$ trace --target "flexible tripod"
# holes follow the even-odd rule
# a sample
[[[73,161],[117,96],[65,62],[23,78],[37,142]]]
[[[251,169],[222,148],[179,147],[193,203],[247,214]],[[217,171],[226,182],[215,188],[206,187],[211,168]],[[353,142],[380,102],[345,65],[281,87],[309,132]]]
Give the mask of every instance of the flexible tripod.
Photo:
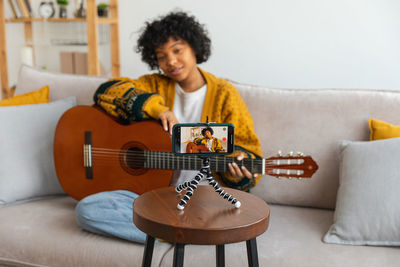
[[[231,195],[225,192],[219,187],[218,182],[215,181],[211,173],[210,166],[210,158],[206,156],[203,160],[203,166],[200,170],[198,174],[191,180],[180,184],[175,188],[176,192],[180,193],[187,188],[187,192],[177,205],[178,210],[183,210],[185,206],[190,199],[190,198],[194,193],[194,191],[199,183],[202,179],[206,178],[209,184],[214,187],[215,191],[222,197],[232,203],[238,209],[241,205],[240,201],[239,201]]]

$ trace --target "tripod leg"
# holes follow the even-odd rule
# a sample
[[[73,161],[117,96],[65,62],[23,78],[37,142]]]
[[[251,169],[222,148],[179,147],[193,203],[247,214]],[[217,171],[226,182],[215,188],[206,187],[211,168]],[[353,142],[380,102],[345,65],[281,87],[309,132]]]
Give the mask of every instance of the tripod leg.
[[[192,181],[187,181],[183,183],[178,185],[175,189],[176,192],[179,193],[183,190],[187,189],[190,185],[190,182]]]
[[[184,190],[190,187],[191,184],[195,184],[197,187],[197,185],[199,182],[204,176],[204,174],[200,172],[191,180],[178,185],[175,189],[176,192],[179,193],[183,190]]]
[[[190,199],[191,195],[192,196],[194,192],[194,190],[198,187],[191,185],[187,188],[187,191],[183,198],[180,201],[177,205],[177,207],[179,210],[183,210],[185,206]]]
[[[187,191],[183,198],[180,201],[177,206],[177,207],[179,210],[183,210],[185,206],[190,199],[190,198],[193,194],[195,189],[197,189],[197,186],[201,180],[204,176],[205,175],[201,172],[200,172],[189,182],[185,182],[184,184],[176,186],[176,192],[180,193],[183,189],[187,189]]]
[[[226,199],[233,204],[234,204],[235,208],[239,208],[241,205],[240,201],[239,201],[231,195],[226,192],[219,187],[218,182],[216,182],[211,174],[210,174],[207,176],[207,180],[210,185],[214,187],[215,191],[216,192],[222,197],[225,199]]]

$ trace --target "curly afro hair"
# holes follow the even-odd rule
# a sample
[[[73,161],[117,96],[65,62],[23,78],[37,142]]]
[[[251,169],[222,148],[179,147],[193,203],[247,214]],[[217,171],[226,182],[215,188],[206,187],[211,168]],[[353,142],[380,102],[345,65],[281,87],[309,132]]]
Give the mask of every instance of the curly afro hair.
[[[202,132],[201,132],[204,137],[207,130],[208,131],[211,133],[212,136],[214,133],[214,132],[212,128],[210,127],[209,127],[202,129]]]
[[[168,42],[169,38],[171,37],[177,40],[181,39],[187,42],[195,52],[197,64],[199,64],[207,61],[211,53],[211,41],[206,30],[203,25],[196,21],[195,17],[190,16],[183,12],[171,12],[165,16],[151,22],[147,22],[137,42],[136,52],[140,53],[142,61],[148,64],[151,70],[157,69],[159,68],[155,52],[155,49]]]

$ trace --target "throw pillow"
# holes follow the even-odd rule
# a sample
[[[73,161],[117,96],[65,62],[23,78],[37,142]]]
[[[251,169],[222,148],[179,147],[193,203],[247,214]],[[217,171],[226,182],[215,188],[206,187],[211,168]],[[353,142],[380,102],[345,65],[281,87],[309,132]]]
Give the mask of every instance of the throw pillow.
[[[396,126],[386,122],[374,119],[369,119],[370,136],[370,140],[378,140],[383,139],[400,137],[400,126]]]
[[[45,86],[41,88],[41,89],[27,93],[19,95],[6,99],[0,101],[0,106],[13,106],[18,105],[35,104],[48,103],[49,101],[49,86]]]
[[[324,237],[323,241],[329,243],[356,245],[367,245],[400,246],[400,163],[400,138],[394,138],[369,142],[359,142],[343,141],[340,146],[340,167],[339,186],[333,224]]]
[[[0,206],[12,203],[18,201],[24,201],[44,196],[64,193],[58,181],[55,170],[53,156],[53,142],[56,126],[61,115],[68,109],[76,105],[76,101],[75,97],[70,97],[65,99],[45,104],[3,107],[0,108],[0,139],[3,143],[0,147]]]

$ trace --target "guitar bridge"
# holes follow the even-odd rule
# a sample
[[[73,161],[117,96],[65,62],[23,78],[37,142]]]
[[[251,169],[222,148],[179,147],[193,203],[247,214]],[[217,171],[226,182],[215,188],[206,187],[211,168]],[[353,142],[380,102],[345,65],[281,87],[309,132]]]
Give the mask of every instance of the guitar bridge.
[[[86,131],[84,135],[83,156],[84,154],[84,165],[86,172],[86,178],[89,179],[93,179],[93,175],[92,158],[92,132]]]

